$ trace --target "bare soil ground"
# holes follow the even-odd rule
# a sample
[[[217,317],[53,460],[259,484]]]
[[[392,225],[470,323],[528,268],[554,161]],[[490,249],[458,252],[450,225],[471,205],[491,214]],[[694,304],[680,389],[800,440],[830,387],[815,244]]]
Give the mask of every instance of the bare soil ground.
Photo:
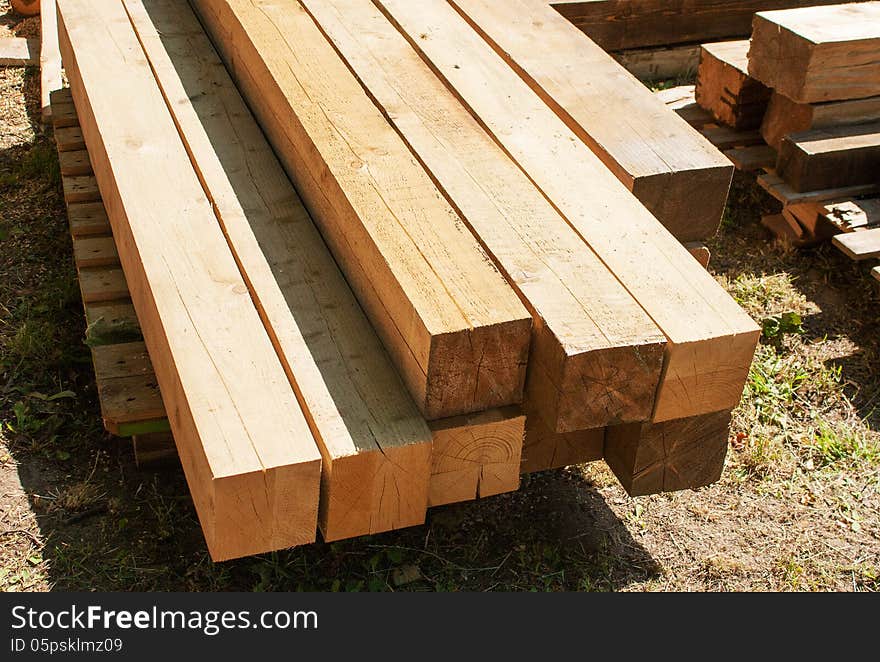
[[[774,204],[746,177],[737,177],[721,234],[712,242],[712,272],[766,330],[735,420],[726,470],[720,483],[701,490],[641,498],[628,498],[602,462],[526,477],[518,493],[432,510],[424,527],[217,564],[209,560],[180,468],[137,470],[129,443],[103,432],[88,351],[53,142],[38,125],[38,71],[0,67],[0,588],[7,590],[771,590],[880,590],[880,414],[880,306],[869,275],[828,246],[798,252],[771,243],[757,222]],[[0,0],[0,36],[26,29],[8,14],[7,0]]]

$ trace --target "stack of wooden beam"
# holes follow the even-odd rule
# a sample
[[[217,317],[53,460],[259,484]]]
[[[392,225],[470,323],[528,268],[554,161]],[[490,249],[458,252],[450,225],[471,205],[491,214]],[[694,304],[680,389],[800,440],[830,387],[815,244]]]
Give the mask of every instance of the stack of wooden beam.
[[[755,325],[663,224],[682,237],[702,237],[717,226],[732,169],[706,141],[549,7],[533,0],[517,0],[515,11],[501,11],[489,0],[266,0],[192,1],[202,23],[186,4],[170,0],[58,0],[61,46],[83,137],[172,435],[213,557],[219,560],[311,541],[317,526],[328,541],[419,524],[428,507],[517,489],[519,473],[604,458],[633,495],[700,486],[718,479],[726,450],[730,410],[740,397],[759,333]],[[572,71],[597,71],[595,85],[576,85]]]
[[[716,120],[735,129],[755,129],[761,126],[770,96],[770,90],[760,82],[748,75],[748,60],[749,40],[742,40],[704,44],[701,49],[700,61],[695,92],[696,103],[711,113]]]
[[[880,182],[880,7],[879,1],[757,13],[748,58],[748,73],[774,91],[761,130],[766,142],[778,151],[775,169],[762,178],[762,184],[784,202],[782,226],[797,240],[799,232],[805,232],[810,239],[821,239],[836,231],[835,225],[825,223],[823,232],[816,234],[817,223],[828,217],[825,203],[845,201],[852,197],[875,193]],[[843,223],[838,228],[848,229]]]

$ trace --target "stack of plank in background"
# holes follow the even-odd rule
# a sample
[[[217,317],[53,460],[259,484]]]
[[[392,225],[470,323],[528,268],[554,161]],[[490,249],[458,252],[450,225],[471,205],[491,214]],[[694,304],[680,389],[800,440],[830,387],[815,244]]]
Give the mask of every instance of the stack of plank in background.
[[[876,257],[880,246],[869,226],[875,220],[874,201],[861,202],[858,197],[875,194],[880,188],[880,1],[758,13],[755,20],[749,55],[749,73],[774,91],[761,131],[767,143],[779,151],[774,170],[760,178],[767,189],[773,189],[784,204],[782,228],[797,240],[800,234],[811,240],[825,239],[839,231],[869,230],[834,239],[836,244],[856,260]]]
[[[840,0],[548,0],[555,9],[588,35],[595,43],[609,52],[639,78],[655,80],[690,76],[697,70],[702,44],[720,40],[747,39],[751,33],[754,12],[820,5],[836,4]]]
[[[168,0],[58,0],[61,47],[88,159],[78,154],[82,174],[100,191],[107,222],[92,249],[126,279],[116,298],[133,307],[144,343],[118,348],[117,378],[132,366],[156,385],[213,559],[224,559],[311,541],[318,526],[327,541],[419,524],[428,507],[517,489],[520,473],[604,458],[630,493],[641,494],[700,486],[718,479],[726,450],[730,411],[739,401],[759,330],[677,239],[705,238],[718,228],[732,168],[703,138],[544,2],[519,0],[504,11],[488,0],[283,0],[193,1],[202,24],[187,4]],[[594,85],[576,84],[573,71],[596,71]],[[170,437],[142,437],[158,453]]]

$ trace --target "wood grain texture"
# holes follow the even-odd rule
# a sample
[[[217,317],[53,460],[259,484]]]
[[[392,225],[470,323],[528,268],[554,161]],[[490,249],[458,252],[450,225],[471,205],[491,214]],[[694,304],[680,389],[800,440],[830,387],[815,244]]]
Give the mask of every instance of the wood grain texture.
[[[548,107],[445,2],[428,0],[415,5],[404,0],[381,0],[380,5],[397,24],[415,48],[482,123],[498,144],[511,156],[627,289],[667,337],[664,373],[655,401],[654,420],[664,420],[733,407],[738,403],[759,333],[756,325],[657,220],[642,206]]]
[[[825,6],[816,6],[796,9],[762,12],[755,16],[749,56],[749,74],[777,92],[798,103],[810,103],[880,96],[880,59],[876,56],[880,45],[880,2],[863,2]]]
[[[667,228],[681,241],[703,240],[714,235],[719,227],[733,172],[731,164],[687,123],[663,106],[644,85],[626,71],[605,52],[540,0],[510,0],[502,4],[488,0],[451,0],[452,4],[537,94]]]
[[[834,236],[832,240],[835,246],[839,249],[851,259],[858,261],[880,257],[880,229],[875,228],[861,231],[841,234]]]
[[[125,0],[125,5],[197,171],[323,456],[319,525],[326,541],[354,537],[423,523],[427,507],[432,435],[282,168],[191,9],[173,0]]]
[[[72,235],[76,237],[109,234],[111,230],[108,218],[102,202],[92,202],[88,203],[79,203],[68,205],[68,218]]]
[[[78,114],[146,343],[211,556],[219,560],[279,549],[315,540],[321,458],[310,431],[191,164],[122,4],[88,0],[59,0],[61,47]]]
[[[642,81],[652,81],[673,78],[691,78],[698,68],[700,56],[700,46],[691,44],[680,46],[625,50],[611,53],[612,57],[638,79]]]
[[[748,39],[707,44],[702,45],[695,95],[696,102],[711,113],[716,120],[736,129],[752,129],[760,127],[771,94],[770,90],[758,81],[750,77],[747,72],[748,64],[747,55],[749,47]]]
[[[604,458],[630,496],[637,496],[702,487],[716,482],[721,475],[727,450],[731,413],[726,411],[654,424],[635,424],[611,427],[606,432]]]
[[[604,426],[615,422],[648,420],[660,375],[665,337],[599,258],[427,66],[396,29],[369,0],[301,0],[365,88],[392,123],[511,284],[534,317],[526,397],[554,430],[560,432]]]
[[[704,42],[737,37],[749,37],[754,12],[805,6],[836,4],[840,0],[549,0],[552,6],[606,50],[649,47],[689,42]]]
[[[303,9],[295,0],[227,0],[193,3],[288,172],[361,303],[384,342],[423,414],[432,419],[521,402],[532,319],[463,223]]]
[[[119,257],[112,236],[93,236],[74,239],[73,244],[74,261],[77,268],[106,266],[119,264]]]
[[[871,184],[877,182],[880,169],[880,123],[818,129],[789,135],[782,140],[775,171],[796,191],[800,192]]]
[[[525,417],[517,407],[508,407],[431,422],[433,448],[429,505],[434,506],[477,499],[516,490],[519,486],[520,462],[523,445]]]
[[[810,130],[838,126],[876,122],[880,121],[880,96],[867,98],[811,104],[799,104],[778,93],[773,92],[761,128],[762,135],[767,144],[778,150],[785,136]]]

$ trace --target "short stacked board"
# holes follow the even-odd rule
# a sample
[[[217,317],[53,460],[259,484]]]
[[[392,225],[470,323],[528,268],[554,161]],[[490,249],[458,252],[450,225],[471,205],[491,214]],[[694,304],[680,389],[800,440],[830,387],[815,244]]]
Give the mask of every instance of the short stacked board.
[[[576,92],[565,57],[532,58],[527,25],[508,25],[488,2],[435,0],[415,8],[398,0],[318,0],[193,2],[214,45],[188,7],[169,0],[59,0],[62,48],[81,125],[58,126],[58,140],[90,152],[64,158],[69,200],[102,196],[112,232],[76,248],[82,268],[114,269],[125,277],[145,344],[123,348],[116,370],[154,377],[212,554],[219,559],[308,542],[310,516],[328,540],[419,524],[427,507],[516,489],[519,471],[534,471],[605,457],[632,494],[699,486],[718,479],[727,446],[728,411],[739,401],[759,329],[637,198],[623,141],[590,110],[589,97]],[[732,171],[705,139],[650,94],[638,96],[620,65],[595,56],[622,93],[611,99],[642,119],[658,115],[695,160],[667,171],[671,188],[694,192]],[[245,471],[236,451],[222,458],[214,426],[227,404],[241,415],[222,421],[224,434],[250,439],[255,469]],[[561,53],[576,60],[584,36],[548,21],[539,38],[559,42]],[[175,183],[147,201],[138,182],[170,173]],[[204,269],[223,287],[206,299],[193,295]],[[138,435],[144,455],[160,455],[169,438]],[[235,493],[261,511],[260,524],[240,518]],[[241,326],[216,325],[226,305],[240,307]],[[522,1],[534,22],[553,13]],[[126,84],[123,96],[101,84],[106,76]],[[173,263],[161,242],[177,236]],[[101,66],[101,50],[120,55]],[[215,373],[229,387],[213,392]],[[638,144],[662,144],[646,132]],[[459,61],[474,66],[464,76]],[[200,375],[202,360],[214,367]]]

